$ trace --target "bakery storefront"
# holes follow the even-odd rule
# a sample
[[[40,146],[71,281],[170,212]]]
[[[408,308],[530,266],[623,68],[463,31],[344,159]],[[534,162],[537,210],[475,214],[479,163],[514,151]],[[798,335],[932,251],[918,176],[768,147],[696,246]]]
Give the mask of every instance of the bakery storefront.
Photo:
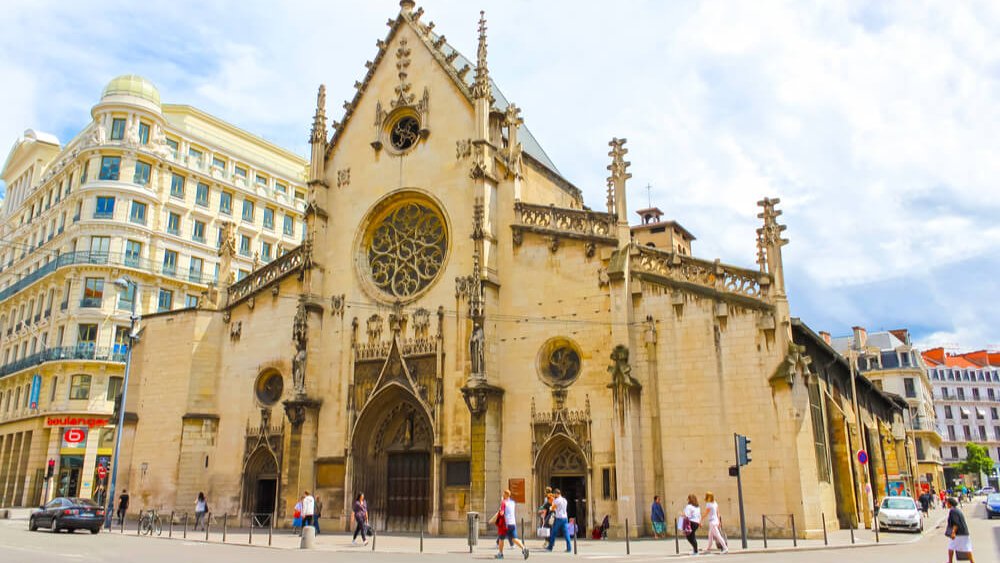
[[[46,416],[45,426],[50,429],[50,440],[49,451],[58,454],[52,457],[54,478],[51,482],[52,491],[48,493],[47,498],[59,496],[92,498],[102,503],[106,500],[107,483],[114,444],[114,428],[109,426],[110,418],[79,415]]]

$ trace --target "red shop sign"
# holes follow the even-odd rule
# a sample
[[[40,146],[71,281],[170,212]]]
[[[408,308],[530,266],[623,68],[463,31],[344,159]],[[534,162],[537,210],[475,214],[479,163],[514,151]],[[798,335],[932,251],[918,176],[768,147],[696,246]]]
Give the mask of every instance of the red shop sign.
[[[69,444],[78,444],[84,442],[86,438],[86,433],[82,429],[76,428],[71,428],[66,430],[63,437],[64,441]]]

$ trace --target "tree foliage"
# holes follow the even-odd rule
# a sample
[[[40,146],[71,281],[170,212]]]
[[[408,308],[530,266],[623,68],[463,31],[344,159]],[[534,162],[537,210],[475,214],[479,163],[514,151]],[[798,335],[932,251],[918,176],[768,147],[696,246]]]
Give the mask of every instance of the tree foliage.
[[[981,473],[992,474],[994,465],[986,447],[971,442],[966,445],[967,454],[966,459],[955,465],[958,470],[965,474],[971,474],[978,475]]]

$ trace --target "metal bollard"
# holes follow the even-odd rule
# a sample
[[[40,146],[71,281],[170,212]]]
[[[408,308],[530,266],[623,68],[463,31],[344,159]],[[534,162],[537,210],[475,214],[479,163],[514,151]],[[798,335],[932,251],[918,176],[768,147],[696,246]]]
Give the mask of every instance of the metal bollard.
[[[171,511],[168,524],[168,538],[172,538],[172,529],[174,517],[174,511]]]
[[[372,549],[373,553],[375,551],[376,537],[375,532],[374,534],[374,529],[371,530],[373,530],[371,536],[370,535],[372,542]]]
[[[272,546],[273,532],[273,526],[275,515],[273,511],[269,519],[268,532],[268,546]]]
[[[676,527],[676,522],[674,526],[675,548],[675,553],[679,555],[679,540],[680,534],[677,528]]]
[[[573,551],[574,555],[578,555],[577,544],[577,538],[578,534],[576,530],[575,529],[572,537],[573,539]]]
[[[880,543],[879,531],[879,527],[877,517],[873,518],[873,526],[875,534],[875,539],[876,543]]]
[[[420,553],[423,553],[424,541],[424,517],[425,516],[421,515],[420,522],[419,539],[420,537],[420,550],[419,548]],[[523,524],[523,518],[522,521]]]
[[[255,518],[254,514],[250,514],[250,519],[249,533],[248,544],[252,546],[253,540],[253,534],[254,522]]]
[[[188,520],[188,516],[189,516],[187,512],[185,512],[183,522],[183,539],[186,539],[187,535]]]
[[[210,512],[206,512],[204,517],[205,519],[204,523],[205,535],[205,541],[209,541],[209,532],[211,523],[211,519],[212,515]]]
[[[225,543],[226,541],[227,532],[228,524],[227,519],[228,521],[228,513],[224,513],[223,519],[223,523],[222,542]]]
[[[854,525],[854,517],[852,516],[849,521],[849,526],[851,541],[851,545],[855,544]]]
[[[792,534],[793,543],[793,547],[797,547],[797,541],[796,528],[795,523],[794,514],[790,515]]]
[[[763,544],[765,550],[768,546],[767,541],[766,515],[762,515],[762,526]]]
[[[828,542],[827,530],[825,517],[825,513],[821,513],[823,530],[824,544],[825,546],[829,545]]]
[[[142,517],[142,513],[141,510],[139,514],[139,518],[137,521],[137,535],[140,535],[141,531]]]
[[[625,536],[626,554],[629,555],[630,553],[630,537],[629,521],[627,518],[625,521]]]

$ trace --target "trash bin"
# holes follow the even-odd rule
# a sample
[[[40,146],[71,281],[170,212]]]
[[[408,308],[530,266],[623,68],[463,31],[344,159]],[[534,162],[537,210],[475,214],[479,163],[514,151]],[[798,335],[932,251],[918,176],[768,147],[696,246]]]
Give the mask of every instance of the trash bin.
[[[467,540],[470,552],[470,554],[478,543],[479,529],[478,530],[479,522],[479,514],[476,512],[467,512]]]

